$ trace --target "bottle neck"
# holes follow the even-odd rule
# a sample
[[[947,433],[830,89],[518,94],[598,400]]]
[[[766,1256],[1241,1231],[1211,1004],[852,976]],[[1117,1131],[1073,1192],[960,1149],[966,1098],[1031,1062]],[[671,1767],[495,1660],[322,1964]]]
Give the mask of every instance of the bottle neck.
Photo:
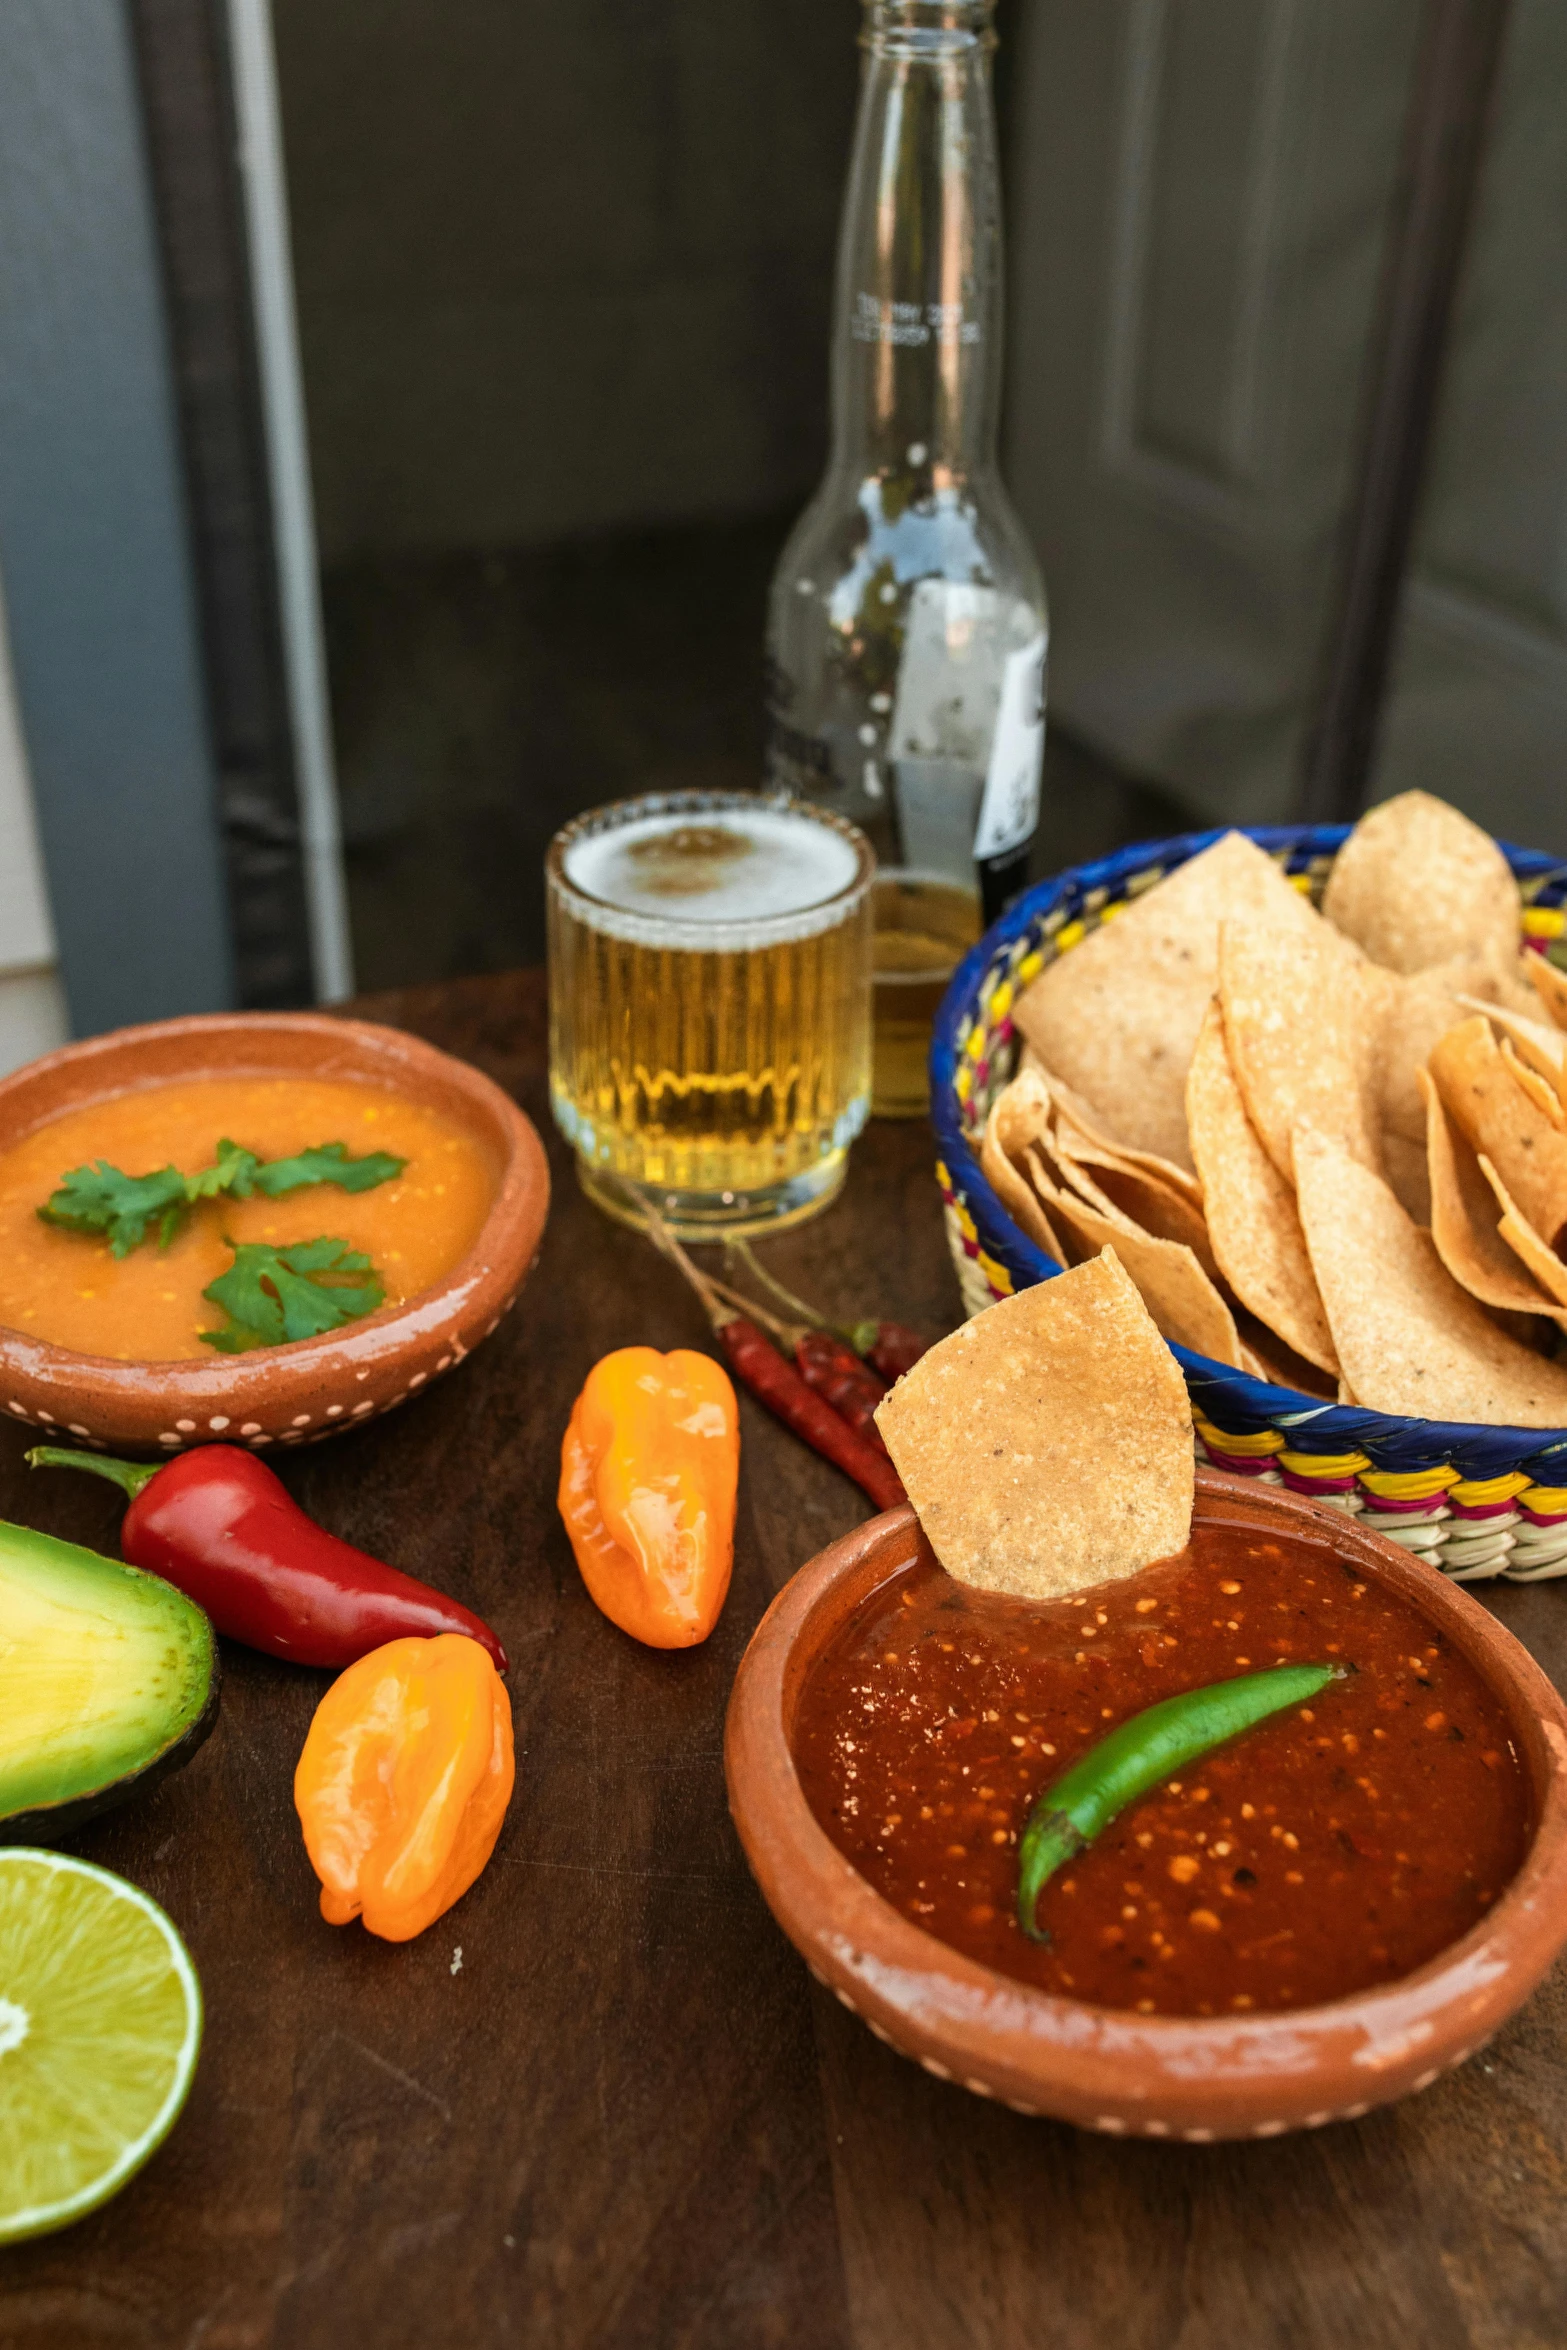
[[[835,467],[908,479],[909,496],[937,495],[994,468],[1002,331],[999,192],[990,68],[993,0],[867,0],[862,41],[865,52],[856,136],[839,246],[833,365],[833,460]]]

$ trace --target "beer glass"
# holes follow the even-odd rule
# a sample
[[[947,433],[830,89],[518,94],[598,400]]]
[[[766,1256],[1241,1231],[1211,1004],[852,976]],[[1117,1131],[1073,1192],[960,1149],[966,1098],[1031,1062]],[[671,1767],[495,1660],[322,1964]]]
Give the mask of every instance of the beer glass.
[[[550,1075],[553,1116],[574,1147],[582,1187],[611,1214],[634,1223],[649,1201],[683,1237],[720,1238],[779,1229],[821,1209],[842,1185],[848,1147],[869,1114],[872,850],[854,825],[820,808],[739,793],[690,792],[650,795],[587,813],[556,835],[547,857],[550,995]]]

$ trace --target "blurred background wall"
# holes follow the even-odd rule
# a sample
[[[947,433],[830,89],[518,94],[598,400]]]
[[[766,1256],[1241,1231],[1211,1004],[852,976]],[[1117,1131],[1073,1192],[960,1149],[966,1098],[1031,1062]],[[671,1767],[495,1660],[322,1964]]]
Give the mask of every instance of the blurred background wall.
[[[833,243],[857,81],[853,0],[795,0],[763,13],[697,0],[600,0],[576,13],[482,0],[276,0],[280,66],[355,928],[362,978],[496,964],[541,952],[538,856],[562,815],[642,786],[751,783],[760,753],[759,637],[770,564],[823,459]],[[1039,868],[1183,821],[1277,821],[1295,812],[1329,654],[1422,48],[1439,0],[1003,0],[1000,74],[1011,269],[1006,468],[1043,559],[1053,607],[1050,769]],[[1567,738],[1556,584],[1567,572],[1566,276],[1567,20],[1550,0],[1517,0],[1502,57],[1374,789],[1429,782],[1502,832],[1567,849],[1558,785]]]
[[[1014,304],[1009,397],[1010,472],[1042,553],[1054,605],[1053,716],[1089,744],[1210,819],[1279,820],[1293,811],[1320,682],[1397,205],[1402,142],[1423,32],[1439,12],[1414,0],[1036,0],[1016,14],[1021,80],[1012,111]],[[1567,850],[1567,14],[1555,0],[1514,0],[1507,23],[1460,270],[1372,789],[1377,797],[1418,784],[1454,800],[1500,834]]]
[[[836,0],[773,0],[764,10],[702,0],[274,0],[320,543],[329,567],[369,557],[547,545],[591,532],[768,510],[804,496],[823,455],[822,398],[832,252],[855,93],[854,14]]]
[[[1418,783],[1463,805],[1504,833],[1567,854],[1567,12],[1554,0],[1513,0],[1491,123],[1459,285],[1384,723],[1376,783],[1379,796]]]
[[[575,809],[645,787],[755,783],[762,747],[761,625],[771,564],[824,459],[833,248],[858,77],[855,0],[578,0],[270,0],[276,64],[275,258],[292,265],[315,529],[332,732],[317,763],[329,798],[334,750],[357,981],[371,987],[503,966],[542,953],[542,848]],[[1280,818],[1299,804],[1343,619],[1347,552],[1368,509],[1365,467],[1434,39],[1451,35],[1482,63],[1439,103],[1472,113],[1479,174],[1458,218],[1456,295],[1428,354],[1436,423],[1407,437],[1419,498],[1368,789],[1430,785],[1506,834],[1567,850],[1567,17],[1553,0],[999,0],[1000,93],[1011,265],[1005,465],[1043,560],[1054,613],[1042,869],[1186,822]],[[253,133],[234,98],[237,52],[267,38],[268,0],[8,0],[0,25],[0,557],[10,603],[18,714],[9,774],[30,779],[48,897],[25,953],[54,937],[76,1026],[183,1000],[297,1001],[320,984],[296,678],[287,655],[291,534],[279,514]],[[180,953],[201,939],[201,974],[171,954],[158,886],[84,887],[82,844],[108,842],[98,872],[184,872]],[[1468,132],[1441,118],[1425,128],[1456,154]]]
[[[355,943],[362,984],[507,964],[542,955],[541,855],[554,829],[579,808],[641,788],[752,787],[761,773],[763,605],[773,556],[823,463],[833,247],[858,79],[854,11],[833,0],[783,0],[763,11],[720,0],[588,0],[568,11],[539,0],[276,0],[275,22]]]

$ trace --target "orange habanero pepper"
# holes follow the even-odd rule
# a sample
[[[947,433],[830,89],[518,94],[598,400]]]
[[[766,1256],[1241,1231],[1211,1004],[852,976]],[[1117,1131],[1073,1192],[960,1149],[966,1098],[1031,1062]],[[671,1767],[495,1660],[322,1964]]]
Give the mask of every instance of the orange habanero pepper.
[[[310,1862],[322,1884],[321,1915],[334,1925],[362,1916],[366,1929],[391,1942],[410,1940],[453,1905],[478,1877],[492,1854],[512,1791],[515,1777],[510,1700],[486,1650],[464,1634],[444,1634],[429,1639],[401,1638],[377,1648],[343,1670],[315,1712],[295,1774],[294,1794]]]
[[[702,1352],[631,1347],[612,1353],[596,1364],[575,1404],[563,1444],[558,1504],[584,1581],[600,1611],[632,1637],[654,1647],[682,1648],[705,1640],[719,1617],[731,1576],[739,1456],[738,1416],[733,1386],[721,1366]]]

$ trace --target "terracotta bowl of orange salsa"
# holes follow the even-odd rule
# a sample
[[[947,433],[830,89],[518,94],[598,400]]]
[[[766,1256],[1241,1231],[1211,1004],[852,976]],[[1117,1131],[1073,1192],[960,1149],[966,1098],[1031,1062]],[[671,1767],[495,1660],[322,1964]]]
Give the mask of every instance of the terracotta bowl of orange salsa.
[[[368,1023],[304,1013],[200,1016],[126,1029],[65,1047],[0,1081],[0,1414],[37,1430],[99,1446],[161,1455],[213,1440],[259,1448],[315,1442],[397,1406],[461,1362],[509,1311],[536,1255],[550,1199],[547,1163],[534,1126],[485,1075],[407,1034]],[[316,1184],[284,1196],[200,1201],[165,1249],[152,1238],[117,1261],[104,1240],[44,1224],[36,1212],[68,1170],[100,1158],[134,1176],[172,1164],[190,1173],[211,1163],[225,1136],[269,1159],[340,1140],[352,1158],[383,1152],[406,1161],[398,1176],[357,1194]],[[289,1244],[330,1234],[370,1258],[386,1292],[381,1308],[327,1334],[232,1355],[212,1352],[199,1331],[225,1320],[201,1291],[235,1261],[229,1243]]]
[[[1526,1650],[1458,1586],[1327,1506],[1199,1471],[1192,1543],[1180,1557],[1073,1599],[1036,1605],[965,1588],[943,1574],[907,1507],[874,1519],[802,1568],[766,1615],[742,1661],[728,1713],[725,1762],[732,1813],[763,1897],[818,1979],[892,2047],[974,2093],[1111,2134],[1196,2141],[1269,2136],[1361,2115],[1461,2065],[1521,2005],[1567,1940],[1567,1709]],[[1016,1924],[1017,1840],[1034,1797],[1115,1723],[1161,1699],[1282,1660],[1352,1665],[1307,1707],[1276,1716],[1128,1808],[1046,1886],[1037,1915],[1050,1940],[1032,1944]]]

